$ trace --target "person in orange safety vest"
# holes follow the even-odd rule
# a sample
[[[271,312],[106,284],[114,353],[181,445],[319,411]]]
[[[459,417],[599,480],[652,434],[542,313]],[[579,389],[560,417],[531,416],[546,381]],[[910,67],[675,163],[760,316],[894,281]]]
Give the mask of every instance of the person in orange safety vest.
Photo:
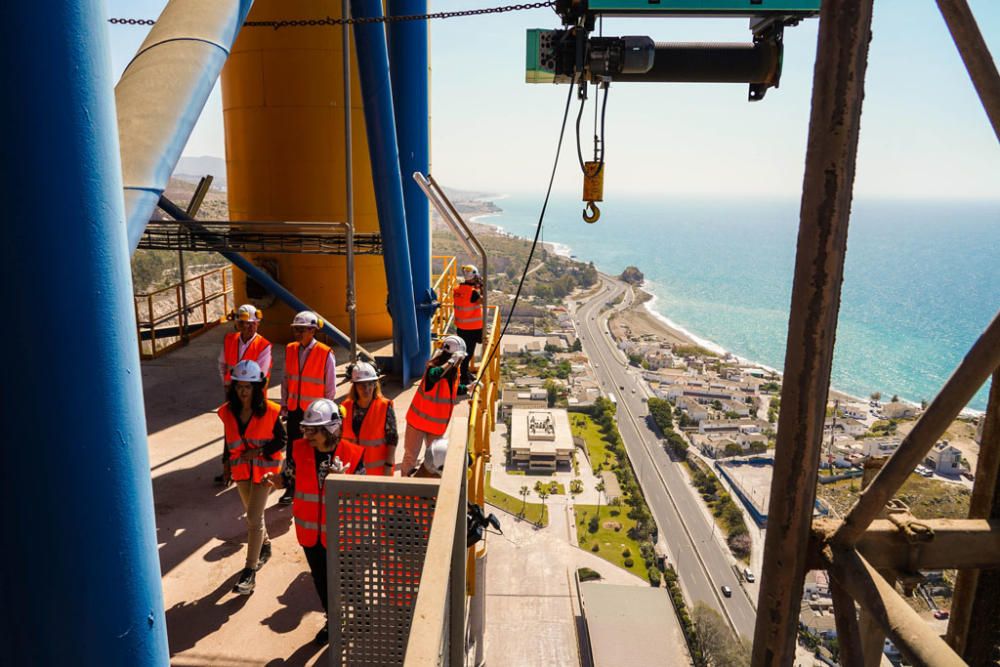
[[[313,401],[320,398],[334,399],[336,394],[336,359],[330,347],[316,340],[315,335],[323,326],[323,320],[313,311],[303,311],[296,315],[291,324],[294,341],[286,346],[285,361],[285,373],[281,388],[282,403],[287,415],[288,445],[285,458],[291,461],[293,441],[302,437],[299,425],[305,412]],[[278,503],[285,505],[292,504],[295,486],[289,485]]]
[[[460,382],[466,384],[470,383],[472,379],[469,368],[470,362],[474,357],[477,344],[482,343],[483,329],[483,311],[482,300],[483,282],[476,266],[470,264],[462,266],[464,281],[454,288],[454,320],[458,335],[465,343],[467,350],[467,356],[461,361],[460,372]]]
[[[245,360],[255,361],[263,371],[265,377],[269,379],[272,366],[272,345],[267,339],[256,333],[263,314],[252,304],[243,304],[234,312],[229,314],[228,319],[234,321],[236,330],[226,335],[218,359],[218,372],[224,386],[224,395],[228,396],[231,380],[231,372],[238,362]],[[228,458],[227,451],[223,448],[222,456],[223,464]],[[215,483],[222,483],[225,475],[220,475],[215,478]]]
[[[350,369],[349,373],[352,384],[350,397],[343,401],[344,418],[343,441],[362,446],[365,450],[364,462],[367,475],[391,475],[394,469],[396,447],[398,443],[398,434],[393,402],[382,395],[380,385],[380,375],[372,364],[359,360]]]
[[[228,455],[224,476],[226,485],[235,481],[245,510],[248,529],[248,543],[245,565],[232,592],[247,595],[253,592],[255,585],[255,573],[271,556],[271,548],[266,529],[264,514],[270,487],[264,480],[266,476],[280,471],[285,443],[285,430],[279,418],[281,406],[265,399],[266,377],[256,361],[244,360],[236,364],[231,372],[232,380],[226,402],[217,411],[223,423],[225,434],[224,440]]]
[[[336,404],[330,399],[316,399],[305,412],[301,424],[304,437],[293,442],[293,458],[281,473],[268,473],[264,478],[266,482],[277,488],[287,487],[294,482],[295,493],[293,511],[296,536],[304,551],[324,611],[328,613],[326,508],[324,490],[327,474],[364,474],[364,448],[344,441],[342,437],[342,416]],[[328,643],[328,622],[317,634],[315,640],[320,644]]]
[[[400,470],[403,476],[409,476],[416,468],[418,456],[423,446],[429,446],[432,441],[446,434],[454,406],[461,397],[471,392],[474,384],[459,383],[458,366],[465,357],[465,342],[457,336],[448,336],[443,339],[441,350],[429,361],[406,416],[407,425],[404,443],[404,455]]]

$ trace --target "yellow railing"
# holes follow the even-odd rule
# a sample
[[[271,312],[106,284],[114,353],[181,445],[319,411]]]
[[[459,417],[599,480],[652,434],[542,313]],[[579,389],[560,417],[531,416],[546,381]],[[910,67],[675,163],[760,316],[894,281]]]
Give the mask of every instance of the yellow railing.
[[[469,472],[468,491],[469,500],[483,507],[485,500],[485,479],[486,465],[490,460],[490,435],[495,428],[496,402],[499,395],[501,351],[500,343],[501,319],[498,306],[489,306],[487,315],[490,322],[488,333],[484,338],[482,360],[477,377],[477,383],[473,391],[470,408],[467,442],[473,458],[473,464]],[[468,596],[475,595],[475,576],[476,560],[475,549],[469,549],[467,556],[467,566],[466,587]]]
[[[229,311],[232,292],[232,266],[225,266],[148,293],[134,295],[137,334],[141,359],[153,359],[183,344],[184,340],[204,332],[222,322]],[[196,330],[190,331],[191,325],[200,325]],[[148,340],[143,340],[144,332]]]
[[[453,322],[454,316],[454,290],[457,285],[457,259],[453,256],[432,256],[432,267],[439,262],[442,269],[432,275],[432,288],[436,294],[441,306],[436,310],[431,322],[431,331],[433,336],[439,339],[447,334]]]

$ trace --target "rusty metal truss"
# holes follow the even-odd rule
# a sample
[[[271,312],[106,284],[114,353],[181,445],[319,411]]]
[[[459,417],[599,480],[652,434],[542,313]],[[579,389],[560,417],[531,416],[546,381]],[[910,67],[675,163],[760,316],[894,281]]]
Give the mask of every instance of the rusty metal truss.
[[[752,661],[754,667],[793,665],[800,604],[806,571],[821,568],[829,572],[842,665],[879,665],[885,636],[915,665],[995,665],[1000,655],[1000,359],[1000,313],[991,322],[895,452],[865,484],[859,499],[842,521],[812,518],[840,299],[874,0],[844,0],[822,3],[798,241],[767,534]],[[892,497],[971,398],[993,376],[968,520],[919,520]],[[1000,76],[966,0],[936,0],[994,130],[1000,140]],[[897,581],[906,589],[919,580],[919,569],[959,569],[947,636],[942,638],[898,595]],[[885,510],[889,520],[876,519]]]

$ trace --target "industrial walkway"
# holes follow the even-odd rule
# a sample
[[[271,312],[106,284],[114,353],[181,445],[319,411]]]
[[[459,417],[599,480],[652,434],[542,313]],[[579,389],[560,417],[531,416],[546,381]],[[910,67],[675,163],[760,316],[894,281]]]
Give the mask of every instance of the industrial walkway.
[[[266,515],[267,527],[273,546],[273,558],[258,572],[256,592],[246,598],[230,592],[243,565],[246,533],[241,504],[235,487],[223,489],[212,482],[220,470],[222,424],[213,411],[223,399],[215,361],[227,327],[220,327],[161,359],[143,362],[142,369],[159,548],[170,652],[173,665],[326,665],[326,650],[311,643],[324,618],[302,553],[291,525],[291,508],[276,505],[280,493],[273,493]],[[385,394],[394,398],[401,431],[413,392],[389,384]],[[454,435],[464,443],[465,403],[456,408]],[[271,399],[279,395],[282,356],[277,353]],[[339,398],[347,393],[349,384],[338,387]],[[397,458],[402,459],[402,446],[397,449]],[[344,350],[336,350],[341,362]]]

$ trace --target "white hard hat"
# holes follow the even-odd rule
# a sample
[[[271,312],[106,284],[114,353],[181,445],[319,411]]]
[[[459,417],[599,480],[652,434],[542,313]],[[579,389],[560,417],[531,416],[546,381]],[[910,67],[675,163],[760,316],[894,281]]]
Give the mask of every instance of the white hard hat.
[[[323,321],[314,311],[303,311],[296,314],[290,326],[304,326],[319,329],[323,327]]]
[[[363,361],[359,361],[352,367],[350,380],[354,383],[374,382],[378,380],[382,377],[372,364]]]
[[[439,476],[442,474],[447,454],[448,442],[448,438],[437,438],[431,442],[425,453],[424,462],[424,466],[427,471]]]
[[[464,274],[475,276],[479,276],[478,268],[474,265],[468,264],[461,267]]]
[[[233,382],[247,382],[254,383],[263,381],[266,377],[257,362],[252,360],[243,360],[236,364],[231,373],[231,378]]]
[[[457,353],[466,354],[467,348],[464,340],[457,336],[449,335],[443,339],[441,349],[448,354],[455,354]]]
[[[252,304],[244,304],[236,311],[234,319],[238,321],[249,322],[259,322],[262,318],[262,312],[257,307]]]
[[[324,426],[328,432],[335,433],[340,427],[342,419],[340,413],[339,408],[333,400],[323,398],[314,400],[305,411],[302,421],[299,423],[303,426]]]

